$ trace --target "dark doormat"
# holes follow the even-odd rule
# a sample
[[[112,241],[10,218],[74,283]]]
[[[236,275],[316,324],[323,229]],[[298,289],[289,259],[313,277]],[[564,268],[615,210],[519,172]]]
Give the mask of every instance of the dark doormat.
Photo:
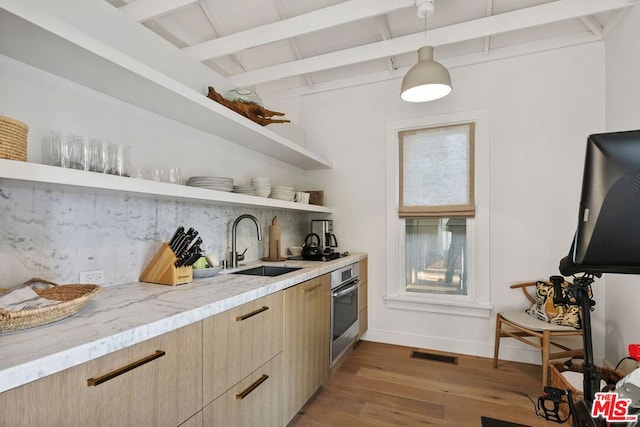
[[[530,427],[525,425],[496,419],[491,418],[482,416],[481,418],[482,426],[483,427]]]

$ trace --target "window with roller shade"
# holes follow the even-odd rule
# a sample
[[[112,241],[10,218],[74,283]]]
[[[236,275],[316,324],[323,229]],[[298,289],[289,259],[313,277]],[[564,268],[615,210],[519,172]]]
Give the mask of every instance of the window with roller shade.
[[[398,215],[404,224],[405,292],[467,296],[467,283],[466,218],[474,217],[474,123],[463,123],[454,125],[425,128],[399,132],[399,198]]]
[[[428,128],[399,132],[399,146],[400,196],[398,212],[400,217],[473,217],[475,212],[474,203],[474,123]]]
[[[386,249],[390,262],[387,267],[385,307],[395,309],[487,318],[491,316],[490,268],[490,170],[491,150],[489,110],[477,109],[430,115],[424,115],[387,122],[386,169]]]

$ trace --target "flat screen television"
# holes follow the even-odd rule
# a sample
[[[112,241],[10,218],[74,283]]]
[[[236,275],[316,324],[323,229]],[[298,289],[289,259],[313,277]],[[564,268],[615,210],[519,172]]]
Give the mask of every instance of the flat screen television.
[[[577,228],[569,255],[560,261],[560,273],[565,276],[583,272],[598,275],[602,273],[617,273],[640,274],[640,130],[597,134],[590,135],[587,140],[586,153]]]

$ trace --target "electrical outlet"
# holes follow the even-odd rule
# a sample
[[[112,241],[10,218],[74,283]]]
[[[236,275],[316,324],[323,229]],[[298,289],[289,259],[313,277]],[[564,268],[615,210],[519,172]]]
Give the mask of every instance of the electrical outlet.
[[[105,274],[104,270],[95,270],[91,271],[80,272],[80,283],[89,284],[104,284],[105,280]]]

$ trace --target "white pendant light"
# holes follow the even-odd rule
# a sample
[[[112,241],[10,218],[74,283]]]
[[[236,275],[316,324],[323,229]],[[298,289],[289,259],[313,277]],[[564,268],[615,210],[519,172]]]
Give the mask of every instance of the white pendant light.
[[[401,99],[405,101],[414,103],[431,101],[445,97],[452,91],[452,87],[449,72],[443,65],[438,62],[433,60],[433,47],[428,45],[418,49],[418,63],[410,69],[403,79],[401,89]],[[425,40],[426,38],[426,17],[433,12],[433,0],[417,0],[418,12],[418,17],[425,17]]]

